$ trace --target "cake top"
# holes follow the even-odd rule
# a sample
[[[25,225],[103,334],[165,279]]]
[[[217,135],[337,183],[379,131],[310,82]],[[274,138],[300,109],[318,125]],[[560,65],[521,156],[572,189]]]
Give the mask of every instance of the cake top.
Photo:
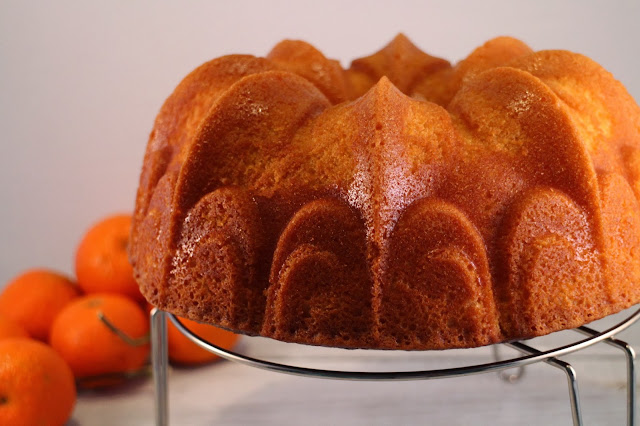
[[[484,43],[456,66],[422,52],[401,34],[387,46],[372,56],[355,60],[348,71],[303,41],[282,41],[264,59],[239,55],[222,57],[203,65],[187,76],[160,112],[150,145],[157,151],[170,151],[168,170],[180,168],[182,177],[177,202],[181,210],[189,210],[201,196],[219,185],[244,187],[266,197],[287,196],[300,190],[333,188],[367,216],[369,235],[387,235],[399,212],[410,201],[435,190],[427,185],[412,185],[416,179],[424,182],[446,164],[462,165],[507,155],[513,159],[538,152],[538,173],[521,175],[519,181],[534,177],[565,191],[585,207],[594,199],[595,171],[617,169],[639,190],[636,177],[631,176],[619,151],[638,139],[638,107],[625,89],[595,62],[579,54],[562,51],[533,52],[522,42],[505,36]],[[344,142],[350,136],[343,134],[361,127],[385,143],[374,143],[363,138],[352,146]],[[580,138],[562,145],[574,152],[558,150],[554,130],[561,135],[578,131]],[[578,160],[592,170],[590,179],[574,182],[577,176],[570,171]],[[339,116],[343,123],[338,133],[326,127]],[[426,115],[424,129],[410,115]],[[288,126],[293,137],[272,131]],[[387,201],[386,206],[373,206],[373,200],[383,198]],[[487,219],[479,217],[474,223],[482,228]],[[381,185],[393,176],[393,186]],[[526,182],[512,182],[512,186],[526,186]],[[446,190],[447,182],[441,182],[440,190]],[[242,143],[236,143],[243,128]]]

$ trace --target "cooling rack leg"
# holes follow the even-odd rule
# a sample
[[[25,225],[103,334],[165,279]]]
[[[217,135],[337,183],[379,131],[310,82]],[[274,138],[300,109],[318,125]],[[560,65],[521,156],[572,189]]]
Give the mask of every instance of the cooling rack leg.
[[[168,426],[168,382],[167,378],[168,362],[167,331],[166,315],[164,311],[154,308],[151,313],[151,332],[152,354],[152,364],[155,392],[155,418],[157,426]]]
[[[614,338],[610,338],[603,341],[606,343],[624,351],[626,356],[627,366],[627,425],[631,426],[635,426],[636,422],[636,391],[635,352],[632,346],[625,342]],[[583,334],[594,336],[600,333],[586,326],[583,326],[576,329]]]
[[[576,371],[570,364],[555,358],[549,358],[546,362],[564,371],[567,377],[572,413],[573,422],[574,426],[583,425],[579,395],[577,377]]]
[[[567,377],[569,390],[573,424],[575,426],[582,426],[583,422],[578,389],[577,376],[575,369],[569,364],[556,358],[548,358],[545,362],[564,371]],[[534,348],[519,342],[511,342],[505,344],[524,353],[535,354],[542,353]]]
[[[636,385],[635,362],[635,351],[628,343],[615,339],[611,339],[605,342],[607,342],[614,346],[618,347],[625,352],[627,363],[627,424],[631,426],[635,426],[636,412]]]

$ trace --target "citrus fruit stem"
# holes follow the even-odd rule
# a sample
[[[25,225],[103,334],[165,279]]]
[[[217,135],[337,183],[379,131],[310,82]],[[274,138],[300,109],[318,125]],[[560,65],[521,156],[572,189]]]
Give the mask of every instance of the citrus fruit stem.
[[[106,318],[102,311],[98,311],[97,315],[99,319],[109,330],[115,334],[122,340],[126,343],[131,346],[142,346],[150,342],[150,336],[147,334],[138,338],[133,338],[129,336],[122,331]]]

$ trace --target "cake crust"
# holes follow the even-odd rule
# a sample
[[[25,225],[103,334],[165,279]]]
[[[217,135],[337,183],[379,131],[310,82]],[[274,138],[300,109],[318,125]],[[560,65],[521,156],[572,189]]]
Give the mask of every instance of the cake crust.
[[[233,54],[203,64],[185,78],[163,105],[150,136],[140,179],[131,237],[130,257],[141,290],[151,304],[178,315],[252,335],[260,335],[290,342],[338,347],[413,350],[471,347],[537,336],[587,323],[640,302],[640,108],[613,75],[585,56],[561,50],[534,52],[520,41],[505,36],[488,41],[455,66],[421,51],[401,34],[379,52],[354,61],[348,70],[305,42],[285,40],[263,58]]]

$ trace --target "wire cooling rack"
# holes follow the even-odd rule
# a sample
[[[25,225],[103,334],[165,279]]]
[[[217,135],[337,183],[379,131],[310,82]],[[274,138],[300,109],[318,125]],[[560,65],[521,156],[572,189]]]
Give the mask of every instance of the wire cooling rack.
[[[168,385],[167,374],[168,366],[167,327],[166,318],[170,319],[182,334],[202,348],[230,361],[253,367],[288,374],[316,378],[363,381],[396,381],[441,379],[494,372],[498,372],[504,380],[515,381],[520,377],[526,365],[542,362],[564,371],[567,377],[573,424],[583,425],[576,370],[568,363],[557,358],[581,350],[598,343],[606,343],[623,351],[626,357],[627,377],[627,425],[635,425],[636,407],[635,350],[627,343],[613,337],[640,319],[640,309],[616,325],[602,332],[583,326],[573,330],[586,336],[584,340],[542,351],[518,341],[509,342],[493,345],[494,362],[451,368],[414,371],[399,371],[381,372],[330,370],[309,368],[277,363],[266,360],[254,358],[221,348],[207,341],[194,333],[182,324],[176,316],[155,308],[151,313],[152,362],[155,392],[155,417],[157,426],[168,426]],[[498,348],[503,345],[510,347],[520,352],[522,356],[500,360]],[[518,369],[516,374],[506,374],[505,370]]]

